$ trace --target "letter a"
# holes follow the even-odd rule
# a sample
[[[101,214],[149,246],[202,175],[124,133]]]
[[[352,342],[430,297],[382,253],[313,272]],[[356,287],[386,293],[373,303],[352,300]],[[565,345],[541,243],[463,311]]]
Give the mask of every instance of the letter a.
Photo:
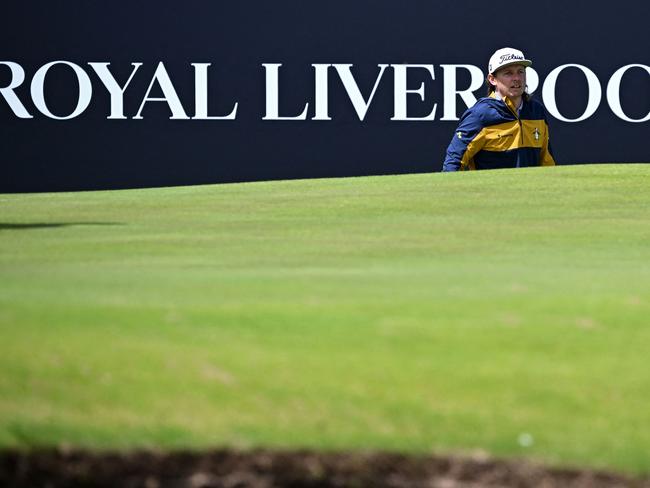
[[[141,119],[143,118],[141,114],[145,104],[150,101],[163,101],[167,103],[171,111],[172,115],[169,119],[189,119],[184,110],[172,83],[166,70],[163,62],[160,62],[156,70],[140,107],[134,119]],[[162,91],[164,96],[160,98],[149,97],[153,84],[157,81]]]

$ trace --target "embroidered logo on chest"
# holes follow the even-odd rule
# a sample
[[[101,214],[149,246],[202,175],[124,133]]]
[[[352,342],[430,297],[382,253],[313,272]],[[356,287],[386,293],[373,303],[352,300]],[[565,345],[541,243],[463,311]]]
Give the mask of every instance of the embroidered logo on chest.
[[[535,128],[533,132],[534,139],[537,141],[538,141],[540,137],[540,133],[538,129],[539,128]]]

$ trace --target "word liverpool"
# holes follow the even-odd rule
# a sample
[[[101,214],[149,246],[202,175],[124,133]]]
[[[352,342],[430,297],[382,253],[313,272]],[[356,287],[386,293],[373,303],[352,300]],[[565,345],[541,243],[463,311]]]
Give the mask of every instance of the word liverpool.
[[[110,109],[106,119],[142,119],[145,106],[152,103],[163,103],[168,106],[171,120],[236,120],[240,102],[232,100],[231,110],[220,114],[208,114],[209,79],[211,63],[189,63],[194,79],[194,107],[184,106],[164,62],[158,62],[147,88],[142,94],[139,109],[133,114],[125,115],[124,96],[143,63],[131,63],[132,69],[126,82],[120,84],[113,75],[109,62],[90,62],[83,66],[69,61],[60,60],[46,63],[35,71],[29,84],[31,106],[16,92],[26,81],[27,76],[24,68],[18,63],[11,61],[0,61],[0,70],[9,70],[9,81],[0,83],[0,95],[14,116],[21,119],[31,119],[37,113],[50,119],[65,120],[76,118],[85,112],[92,102],[94,86],[91,75],[97,79],[110,96]],[[424,81],[418,88],[408,88],[409,73],[419,70],[432,80],[436,80],[436,66],[429,64],[378,64],[376,77],[372,89],[363,94],[352,72],[353,64],[312,64],[313,76],[313,98],[295,109],[294,113],[281,113],[279,101],[281,92],[280,81],[281,63],[263,63],[261,66],[265,82],[265,105],[261,120],[274,121],[332,121],[329,102],[329,83],[334,76],[342,85],[360,121],[364,120],[382,80],[391,76],[393,83],[393,110],[392,121],[458,121],[458,114],[478,101],[475,92],[484,86],[484,72],[476,66],[467,64],[440,64],[443,90],[441,111],[438,102],[427,97]],[[542,86],[542,98],[550,116],[565,122],[580,122],[589,118],[598,110],[603,99],[603,88],[596,74],[587,67],[579,64],[565,64],[552,70],[541,84],[539,75],[531,68],[527,68],[528,92],[532,93]],[[588,96],[584,112],[579,116],[571,118],[562,115],[556,101],[556,84],[563,71],[569,69],[578,70],[584,75]],[[76,79],[77,104],[66,113],[53,113],[45,95],[56,96],[47,88],[48,72],[55,67],[70,70]],[[650,76],[650,67],[642,64],[629,64],[616,70],[607,81],[605,96],[608,106],[617,117],[627,122],[638,123],[650,120],[650,113],[640,118],[633,118],[627,115],[621,105],[620,94],[624,74],[630,70],[645,70]],[[408,108],[417,97],[416,103],[426,104],[427,115],[409,115]],[[462,70],[466,71],[470,80],[469,86],[459,89],[457,85],[458,72]],[[152,96],[154,88],[163,96]],[[465,106],[457,107],[459,97]],[[7,112],[0,107],[0,116]]]

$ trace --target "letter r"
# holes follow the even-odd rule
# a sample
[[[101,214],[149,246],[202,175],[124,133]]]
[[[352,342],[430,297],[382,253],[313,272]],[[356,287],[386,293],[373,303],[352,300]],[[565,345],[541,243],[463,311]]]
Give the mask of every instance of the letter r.
[[[8,86],[4,87],[0,87],[0,93],[4,98],[16,116],[20,118],[34,118],[27,111],[24,106],[15,93],[14,89],[21,85],[25,79],[25,73],[23,68],[17,63],[6,61],[0,61],[0,65],[6,65],[11,71],[11,80]]]

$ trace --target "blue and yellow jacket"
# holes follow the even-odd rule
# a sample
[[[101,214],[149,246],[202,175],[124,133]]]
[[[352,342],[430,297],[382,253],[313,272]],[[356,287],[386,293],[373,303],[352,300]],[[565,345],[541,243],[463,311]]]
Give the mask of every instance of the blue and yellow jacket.
[[[442,171],[508,168],[534,166],[546,166],[555,165],[549,142],[549,131],[544,107],[540,102],[532,99],[524,100],[519,113],[509,99],[499,100],[494,93],[489,97],[482,98],[464,113],[454,136],[448,147]]]

